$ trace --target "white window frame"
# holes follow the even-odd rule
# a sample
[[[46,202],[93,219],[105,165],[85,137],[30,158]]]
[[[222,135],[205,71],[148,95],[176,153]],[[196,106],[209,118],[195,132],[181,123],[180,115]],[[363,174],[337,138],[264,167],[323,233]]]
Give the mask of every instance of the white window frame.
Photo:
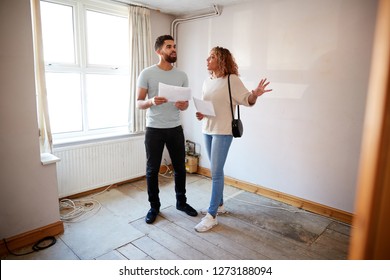
[[[127,75],[130,83],[129,66],[129,61],[126,67],[115,65],[88,65],[87,60],[86,23],[86,11],[101,12],[107,14],[124,17],[128,19],[128,6],[123,4],[115,3],[108,3],[107,1],[93,0],[40,0],[46,2],[65,5],[73,7],[75,51],[75,64],[61,64],[45,61],[45,73],[81,73],[81,83],[83,115],[83,127],[82,131],[74,132],[59,133],[53,134],[53,141],[55,146],[60,145],[83,141],[95,141],[99,139],[104,139],[108,137],[129,136],[130,134],[127,126],[111,128],[88,130],[87,123],[86,105],[85,98],[86,94],[85,87],[86,74],[104,74]]]

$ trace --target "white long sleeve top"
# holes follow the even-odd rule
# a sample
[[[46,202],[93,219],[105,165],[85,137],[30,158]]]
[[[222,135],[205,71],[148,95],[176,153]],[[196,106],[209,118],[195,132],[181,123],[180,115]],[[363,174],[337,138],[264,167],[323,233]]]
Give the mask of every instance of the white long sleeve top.
[[[231,112],[228,85],[228,76],[224,77],[218,78],[209,78],[204,81],[202,91],[202,96],[203,100],[207,100],[212,102],[216,116],[204,116],[202,123],[202,133],[209,134],[232,135],[232,125],[231,127],[232,117]],[[234,114],[236,110],[236,105],[250,106],[248,99],[251,92],[245,87],[240,78],[236,75],[232,74],[230,77],[230,83]]]

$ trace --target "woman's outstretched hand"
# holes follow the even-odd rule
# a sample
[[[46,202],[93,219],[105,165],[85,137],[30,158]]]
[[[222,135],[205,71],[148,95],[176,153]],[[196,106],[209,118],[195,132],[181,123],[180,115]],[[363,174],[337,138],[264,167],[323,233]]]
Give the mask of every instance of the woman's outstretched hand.
[[[269,82],[268,82],[266,78],[265,79],[261,79],[261,80],[256,89],[252,90],[252,94],[257,95],[255,96],[259,97],[265,93],[268,92],[272,91],[272,89],[266,89],[266,87],[271,83]]]

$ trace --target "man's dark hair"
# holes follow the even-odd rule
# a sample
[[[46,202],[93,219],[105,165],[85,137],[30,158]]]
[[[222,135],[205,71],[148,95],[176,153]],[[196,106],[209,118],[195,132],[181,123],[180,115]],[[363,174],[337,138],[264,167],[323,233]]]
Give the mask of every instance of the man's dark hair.
[[[172,36],[170,35],[163,35],[161,36],[160,36],[156,39],[155,44],[155,51],[162,48],[161,47],[165,44],[163,43],[167,40],[174,40]]]

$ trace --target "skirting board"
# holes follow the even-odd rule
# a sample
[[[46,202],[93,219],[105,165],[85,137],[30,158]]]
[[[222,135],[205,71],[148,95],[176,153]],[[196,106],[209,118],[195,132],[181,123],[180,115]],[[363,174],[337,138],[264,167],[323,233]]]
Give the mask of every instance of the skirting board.
[[[231,177],[225,176],[225,183],[243,190],[261,195],[299,208],[311,212],[337,220],[348,224],[352,224],[353,214],[342,210],[337,209],[290,195],[247,182],[241,181]],[[197,172],[198,174],[211,178],[211,173],[209,169],[199,166]]]
[[[27,232],[5,239],[7,246],[6,248],[6,244],[5,246],[4,240],[0,240],[0,256],[8,255],[9,253],[7,249],[8,246],[10,251],[14,251],[22,248],[26,246],[32,245],[43,238],[50,236],[55,236],[64,233],[64,226],[62,221],[59,221],[52,224]]]

